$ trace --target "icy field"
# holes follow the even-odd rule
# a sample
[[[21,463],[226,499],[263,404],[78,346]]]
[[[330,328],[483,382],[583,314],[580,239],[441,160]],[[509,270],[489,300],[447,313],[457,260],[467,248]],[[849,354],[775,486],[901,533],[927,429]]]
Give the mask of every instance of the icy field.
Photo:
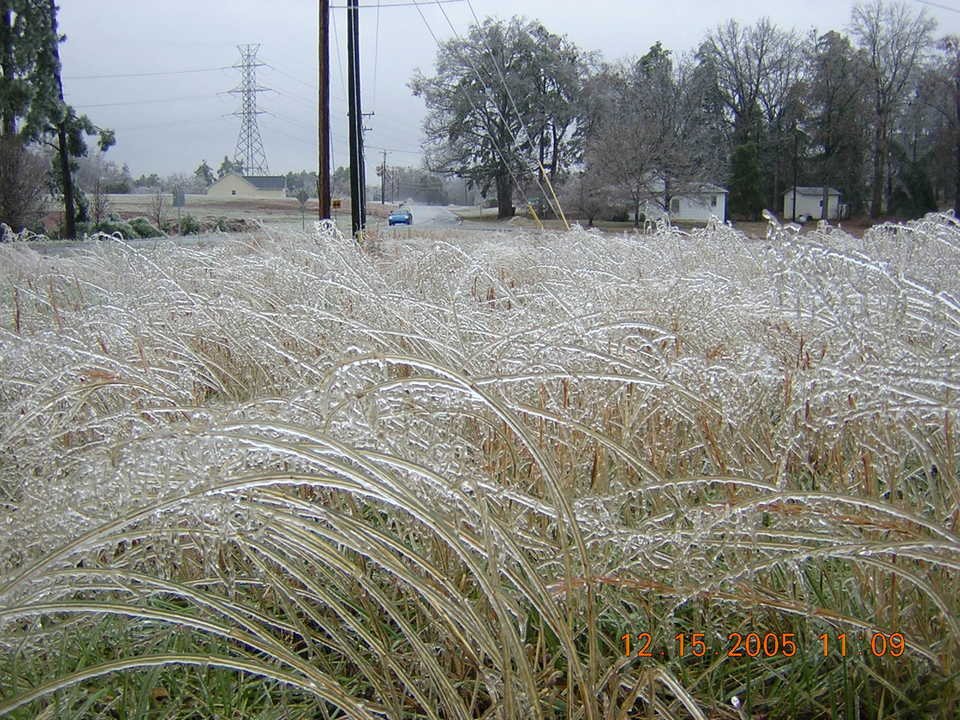
[[[957,425],[960,415],[960,225],[950,217],[934,216],[907,226],[875,228],[861,241],[834,229],[801,236],[773,225],[766,240],[750,240],[726,227],[618,237],[579,231],[552,235],[461,234],[369,255],[333,232],[247,236],[210,248],[128,249],[108,241],[77,257],[46,258],[20,246],[0,246],[0,637],[7,659],[0,670],[0,714],[91,717],[129,699],[121,678],[243,677],[258,684],[247,717],[263,717],[273,702],[321,717],[606,718],[643,710],[660,717],[831,717],[830,712],[950,717],[960,699],[960,496]],[[204,716],[198,683],[166,679],[159,717]],[[95,652],[84,651],[106,622],[118,641]],[[737,638],[752,633],[765,643],[730,655]]]

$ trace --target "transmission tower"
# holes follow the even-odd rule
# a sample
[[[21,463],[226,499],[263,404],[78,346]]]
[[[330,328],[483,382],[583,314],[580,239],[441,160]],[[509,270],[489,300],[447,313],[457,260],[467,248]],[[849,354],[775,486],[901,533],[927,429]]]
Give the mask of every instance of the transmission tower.
[[[232,67],[240,69],[242,74],[240,86],[229,91],[232,94],[240,94],[242,98],[241,110],[231,114],[243,118],[236,146],[234,161],[240,168],[243,175],[267,175],[269,171],[257,122],[257,115],[264,113],[257,110],[257,93],[264,92],[269,89],[258,86],[256,80],[256,68],[265,64],[257,62],[256,55],[259,49],[259,44],[237,45],[241,55],[241,63]]]

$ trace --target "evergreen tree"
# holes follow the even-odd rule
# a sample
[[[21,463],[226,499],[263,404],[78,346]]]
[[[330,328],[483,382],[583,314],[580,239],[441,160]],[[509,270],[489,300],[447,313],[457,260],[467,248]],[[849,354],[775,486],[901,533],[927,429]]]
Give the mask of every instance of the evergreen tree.
[[[230,160],[228,156],[225,155],[223,160],[217,172],[217,178],[220,179],[231,173],[242,174],[242,167]]]
[[[756,144],[749,143],[740,145],[735,148],[731,162],[730,190],[729,199],[731,216],[745,217],[749,219],[757,219],[762,209],[762,193],[759,154]]]
[[[212,169],[204,159],[200,166],[195,171],[195,176],[202,182],[205,187],[208,187],[213,184],[216,178]]]
[[[58,162],[53,175],[63,194],[65,207],[65,235],[75,237],[75,223],[79,216],[72,176],[74,158],[85,156],[87,151],[85,135],[100,134],[99,147],[104,151],[115,142],[113,131],[97,129],[85,115],[78,115],[75,110],[64,102],[59,51],[59,45],[65,38],[59,34],[57,24],[57,7],[54,0],[0,0],[0,113],[0,133],[6,137],[16,137],[20,143],[44,142],[57,150]]]

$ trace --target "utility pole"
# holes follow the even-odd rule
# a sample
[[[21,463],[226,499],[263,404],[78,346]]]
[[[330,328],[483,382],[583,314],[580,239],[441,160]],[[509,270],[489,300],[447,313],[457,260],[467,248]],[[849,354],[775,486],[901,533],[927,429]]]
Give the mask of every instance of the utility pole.
[[[319,0],[319,37],[318,42],[319,80],[318,84],[319,92],[318,142],[318,177],[317,184],[319,207],[319,218],[322,220],[331,218],[330,163],[329,159],[330,141],[329,76],[329,0]]]
[[[387,152],[385,149],[383,152],[383,158],[381,168],[381,203],[386,203],[386,199],[385,190],[386,186],[387,166],[386,162],[387,156]]]
[[[353,234],[356,235],[364,230],[366,221],[363,158],[362,118],[359,70],[359,0],[348,0],[347,9],[348,61],[348,91],[350,144],[351,209]]]
[[[795,120],[794,129],[793,176],[793,205],[792,220],[796,222],[797,214],[797,193],[798,171],[798,126]]]

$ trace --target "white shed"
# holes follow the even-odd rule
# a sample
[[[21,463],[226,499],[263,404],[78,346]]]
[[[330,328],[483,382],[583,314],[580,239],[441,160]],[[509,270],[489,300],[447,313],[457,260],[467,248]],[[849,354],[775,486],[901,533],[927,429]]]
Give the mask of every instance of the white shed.
[[[235,173],[229,173],[212,185],[207,191],[207,195],[213,197],[272,198],[286,198],[285,176],[242,176]]]
[[[692,183],[676,190],[670,200],[669,212],[665,212],[660,203],[649,199],[641,207],[641,212],[649,219],[653,220],[661,218],[677,221],[707,222],[714,216],[722,222],[726,216],[727,190],[719,186],[707,183]]]
[[[795,219],[801,216],[805,216],[812,219],[823,219],[824,186],[806,187],[796,186],[796,209],[794,213],[794,188],[790,187],[784,192],[783,213],[783,219]],[[827,210],[826,219],[837,219],[840,215],[840,191],[831,187],[827,187]]]

